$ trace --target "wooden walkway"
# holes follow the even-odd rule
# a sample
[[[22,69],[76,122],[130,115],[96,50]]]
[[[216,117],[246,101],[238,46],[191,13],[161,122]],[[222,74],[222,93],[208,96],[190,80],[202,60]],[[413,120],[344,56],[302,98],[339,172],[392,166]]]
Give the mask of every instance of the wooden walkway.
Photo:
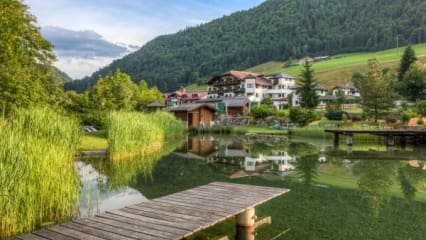
[[[12,238],[23,240],[74,240],[78,239],[93,240],[107,240],[160,239],[181,239],[233,216],[241,214],[262,203],[289,191],[288,189],[236,184],[220,182],[214,182],[209,184],[169,195],[145,202],[120,209],[100,214],[94,217],[76,220],[71,222],[42,229],[29,234]]]

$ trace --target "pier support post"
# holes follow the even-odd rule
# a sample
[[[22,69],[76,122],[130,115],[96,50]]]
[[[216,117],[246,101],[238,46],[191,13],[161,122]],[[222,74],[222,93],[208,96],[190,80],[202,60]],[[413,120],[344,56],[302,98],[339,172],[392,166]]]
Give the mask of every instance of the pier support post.
[[[334,133],[334,147],[338,147],[339,145],[339,133]]]
[[[254,240],[255,238],[255,222],[256,218],[255,214],[255,210],[252,206],[251,208],[245,209],[247,210],[237,215],[236,216],[237,230],[236,235],[236,239]]]
[[[405,150],[406,149],[406,145],[407,141],[406,136],[401,136],[400,139],[400,144],[402,149]]]
[[[390,147],[394,146],[395,142],[394,136],[392,135],[388,135],[387,138],[387,146]]]
[[[237,215],[236,218],[237,226],[242,227],[250,227],[254,226],[256,218],[255,214],[255,210],[252,206],[251,208],[249,208],[245,211]]]
[[[348,134],[346,140],[347,147],[348,146],[352,146],[353,144],[353,134]]]

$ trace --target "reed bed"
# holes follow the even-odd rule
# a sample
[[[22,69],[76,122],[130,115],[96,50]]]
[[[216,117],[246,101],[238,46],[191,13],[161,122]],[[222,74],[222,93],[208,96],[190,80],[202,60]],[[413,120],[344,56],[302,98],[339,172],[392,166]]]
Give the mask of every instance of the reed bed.
[[[20,110],[1,123],[0,130],[0,238],[6,238],[24,232],[30,231],[50,223],[62,222],[71,218],[78,212],[79,178],[73,167],[74,154],[78,144],[79,136],[77,123],[46,108],[38,108],[30,110]]]
[[[136,112],[111,112],[108,117],[107,121],[108,143],[108,148],[110,159],[114,161],[129,159],[139,156],[146,156],[157,152],[161,148],[166,137],[182,132],[184,128],[183,123],[175,118],[173,115],[164,112],[160,112],[152,114],[148,114]]]

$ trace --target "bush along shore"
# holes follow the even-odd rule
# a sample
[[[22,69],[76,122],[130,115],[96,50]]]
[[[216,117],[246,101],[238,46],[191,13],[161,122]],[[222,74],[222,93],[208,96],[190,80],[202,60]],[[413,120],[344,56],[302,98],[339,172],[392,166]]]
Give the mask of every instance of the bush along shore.
[[[79,140],[78,123],[47,108],[37,108],[30,110],[19,110],[0,122],[0,238],[6,238],[21,233],[33,230],[47,224],[61,222],[71,219],[78,211],[78,204],[80,184],[78,176],[73,166],[74,156]]]
[[[124,112],[114,111],[109,114],[106,124],[108,143],[108,151],[110,159],[114,161],[128,159],[139,156],[145,156],[151,154],[160,150],[166,138],[183,132],[184,128],[183,123],[175,118],[173,115],[163,112],[157,112],[152,114],[148,114],[137,112]]]

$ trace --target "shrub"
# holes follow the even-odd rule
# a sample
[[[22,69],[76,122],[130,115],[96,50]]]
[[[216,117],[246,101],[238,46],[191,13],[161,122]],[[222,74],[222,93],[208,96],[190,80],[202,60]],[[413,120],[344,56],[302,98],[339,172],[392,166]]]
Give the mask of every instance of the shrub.
[[[270,116],[274,115],[276,110],[275,109],[273,106],[259,105],[261,106],[256,106],[251,108],[251,116],[255,119],[263,119],[269,116]]]
[[[289,112],[285,110],[279,110],[276,112],[276,116],[279,117],[287,118],[289,114]]]
[[[320,115],[316,112],[315,111],[303,108],[294,108],[290,109],[289,117],[291,121],[300,125],[304,126],[313,121],[321,119]]]
[[[417,125],[424,125],[424,122],[422,117],[420,117],[417,122]]]
[[[403,111],[400,117],[401,122],[406,123],[410,120],[411,116],[411,115],[410,113],[405,111],[404,113]]]
[[[329,120],[334,120],[339,121],[343,120],[343,118],[349,119],[349,114],[345,112],[341,111],[328,111],[325,115],[325,117]]]

